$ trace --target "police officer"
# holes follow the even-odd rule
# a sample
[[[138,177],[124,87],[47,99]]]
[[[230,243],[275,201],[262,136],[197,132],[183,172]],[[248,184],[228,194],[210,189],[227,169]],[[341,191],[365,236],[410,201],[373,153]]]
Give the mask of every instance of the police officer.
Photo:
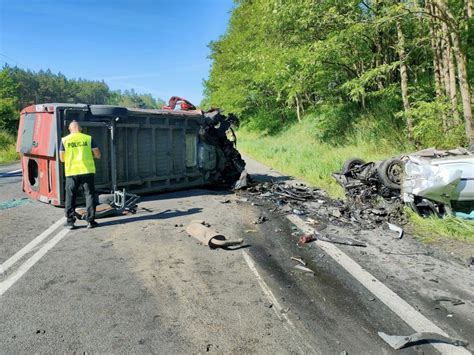
[[[94,159],[100,159],[101,153],[91,136],[81,133],[81,128],[78,122],[72,121],[68,127],[70,134],[62,138],[60,150],[60,160],[64,163],[66,179],[66,187],[65,185],[66,194],[65,213],[67,220],[67,228],[74,229],[75,215],[75,208],[77,193],[80,186],[82,186],[86,202],[86,212],[87,228],[95,228],[98,224],[95,220],[95,206],[94,199],[95,187],[94,182],[95,166]]]

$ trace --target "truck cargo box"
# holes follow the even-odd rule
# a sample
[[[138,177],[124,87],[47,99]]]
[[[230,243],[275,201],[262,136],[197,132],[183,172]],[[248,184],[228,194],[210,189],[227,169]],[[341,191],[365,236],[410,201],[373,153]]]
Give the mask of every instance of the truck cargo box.
[[[79,122],[84,133],[91,135],[101,150],[102,158],[96,161],[96,172],[95,181],[97,190],[107,192],[125,188],[129,192],[141,194],[183,189],[210,184],[223,183],[231,184],[237,180],[245,165],[234,145],[227,137],[223,131],[230,126],[227,117],[219,113],[207,115],[197,111],[181,111],[134,109],[115,106],[53,103],[29,106],[21,111],[17,145],[17,150],[20,154],[23,173],[23,190],[33,199],[56,205],[64,205],[64,178],[63,164],[58,160],[61,138],[69,134],[67,127],[71,121],[75,120]]]

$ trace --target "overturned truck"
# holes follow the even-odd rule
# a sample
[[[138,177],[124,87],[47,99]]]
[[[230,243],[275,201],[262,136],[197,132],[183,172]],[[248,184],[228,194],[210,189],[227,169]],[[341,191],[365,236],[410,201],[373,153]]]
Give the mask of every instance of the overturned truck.
[[[237,118],[231,114],[225,117],[218,109],[208,112],[199,111],[134,109],[116,106],[50,103],[26,107],[21,112],[17,143],[17,150],[20,154],[23,174],[23,191],[33,199],[59,206],[63,206],[65,197],[64,188],[65,178],[64,169],[58,158],[61,138],[69,133],[67,127],[73,119],[79,122],[84,133],[91,135],[101,150],[103,159],[96,161],[96,189],[101,192],[108,193],[124,189],[131,193],[140,194],[177,190],[212,184],[233,184],[245,168],[245,164],[236,148],[236,139],[228,139],[226,132],[233,132],[231,126],[238,123]]]

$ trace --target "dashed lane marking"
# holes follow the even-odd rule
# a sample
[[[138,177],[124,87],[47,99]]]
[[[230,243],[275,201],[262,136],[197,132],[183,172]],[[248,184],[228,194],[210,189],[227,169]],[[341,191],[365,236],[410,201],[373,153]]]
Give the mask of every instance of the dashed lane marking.
[[[40,243],[56,230],[59,226],[65,222],[65,218],[63,217],[56,222],[43,232],[25,246],[1,265],[0,266],[0,275],[4,273],[13,265],[25,255],[27,254]]]
[[[68,229],[63,229],[56,235],[46,243],[26,261],[10,276],[6,279],[0,283],[0,297],[12,286],[32,267],[51,249],[60,241],[65,237],[70,230]]]

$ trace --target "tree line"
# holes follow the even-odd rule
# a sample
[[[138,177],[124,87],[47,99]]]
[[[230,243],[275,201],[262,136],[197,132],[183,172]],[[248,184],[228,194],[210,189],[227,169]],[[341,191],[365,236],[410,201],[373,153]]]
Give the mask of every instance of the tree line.
[[[19,111],[23,108],[32,104],[52,102],[96,104],[108,104],[128,107],[158,109],[164,105],[164,100],[156,99],[150,94],[138,94],[134,90],[116,91],[110,89],[104,81],[94,81],[82,79],[68,79],[62,73],[54,74],[49,70],[36,72],[15,67],[10,67],[6,65],[0,72],[0,129],[15,133],[18,127]]]
[[[474,127],[472,113],[474,39],[473,0],[236,0],[226,32],[219,40],[210,43],[212,66],[209,78],[205,83],[205,105],[216,106],[241,114],[249,128],[267,132],[278,131],[288,124],[310,118],[315,120],[315,134],[323,140],[340,143],[355,130],[376,132],[374,139],[389,131],[400,139],[418,146],[435,145],[444,146],[474,144]]]

